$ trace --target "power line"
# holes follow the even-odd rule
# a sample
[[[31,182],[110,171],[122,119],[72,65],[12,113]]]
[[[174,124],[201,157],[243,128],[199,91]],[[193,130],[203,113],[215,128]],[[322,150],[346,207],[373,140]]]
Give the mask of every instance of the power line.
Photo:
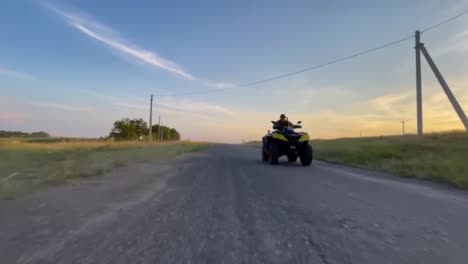
[[[225,91],[239,88],[243,88],[284,78],[306,72],[325,67],[334,64],[348,60],[379,50],[395,45],[413,38],[415,37],[412,35],[407,37],[394,41],[360,52],[352,54],[348,56],[343,57],[321,64],[292,72],[271,77],[252,82],[242,84],[234,86],[216,89],[209,89],[185,93],[163,94],[159,96],[170,97],[183,96],[213,93],[221,92]],[[441,22],[437,24],[431,26],[421,31],[422,32],[426,32],[434,29],[442,25],[452,21],[458,18],[468,14],[468,10],[462,13]]]
[[[443,21],[439,23],[420,31],[423,33],[427,31],[429,31],[442,25],[452,21],[458,18],[468,14],[468,10],[460,14]]]
[[[182,112],[192,114],[201,115],[205,113],[189,110],[183,109],[175,107],[169,106],[162,104],[155,104],[155,106],[159,106],[159,108],[164,108],[169,111],[166,112]]]
[[[280,79],[305,72],[313,70],[344,61],[369,53],[403,42],[410,39],[414,38],[414,36],[409,36],[404,38],[378,46],[377,47],[360,52],[344,57],[339,58],[328,62],[307,68],[292,72],[275,76],[257,81],[246,83],[239,85],[229,87],[214,89],[209,89],[193,92],[184,93],[168,94],[163,94],[159,96],[180,96],[191,95],[220,92],[233,89],[247,87],[267,82],[275,80]]]

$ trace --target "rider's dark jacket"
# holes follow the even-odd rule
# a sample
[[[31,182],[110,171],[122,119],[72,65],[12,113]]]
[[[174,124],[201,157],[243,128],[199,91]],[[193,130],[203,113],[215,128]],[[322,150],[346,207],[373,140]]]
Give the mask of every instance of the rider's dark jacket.
[[[286,119],[281,120],[281,119],[277,121],[276,121],[274,125],[273,124],[273,129],[281,129],[285,127],[292,126],[294,125]]]

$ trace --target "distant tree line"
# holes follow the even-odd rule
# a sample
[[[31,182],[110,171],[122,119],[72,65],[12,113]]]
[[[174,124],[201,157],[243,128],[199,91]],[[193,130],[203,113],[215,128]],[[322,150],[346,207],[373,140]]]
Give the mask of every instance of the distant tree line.
[[[120,140],[134,140],[139,139],[143,137],[147,137],[149,132],[149,128],[147,123],[142,119],[135,119],[123,118],[123,119],[115,121],[110,133],[109,137]],[[176,129],[167,127],[165,126],[161,126],[161,134],[164,140],[180,140],[180,133]],[[159,126],[155,124],[152,128],[153,139],[156,140],[159,138]]]
[[[161,126],[161,131],[162,139],[165,140],[180,140],[180,133],[174,128],[167,127],[165,126]],[[154,125],[152,127],[153,137],[156,141],[159,137],[159,125]]]
[[[0,130],[0,138],[50,138],[50,135],[47,133],[42,131],[29,133],[25,132],[17,131],[10,131]]]

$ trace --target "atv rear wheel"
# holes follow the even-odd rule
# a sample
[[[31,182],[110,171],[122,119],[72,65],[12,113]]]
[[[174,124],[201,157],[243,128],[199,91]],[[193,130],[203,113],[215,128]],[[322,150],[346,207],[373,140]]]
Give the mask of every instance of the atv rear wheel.
[[[297,161],[298,156],[294,153],[295,154],[290,154],[287,156],[288,160],[288,162],[289,162],[293,163]]]
[[[300,160],[302,165],[305,166],[310,166],[310,165],[312,162],[313,158],[313,154],[312,147],[309,145],[308,145],[301,151],[300,156]]]
[[[265,162],[269,161],[268,153],[262,148],[262,161]]]
[[[278,147],[275,143],[271,143],[269,147],[268,159],[270,163],[271,164],[273,165],[278,164],[279,156],[279,152]]]

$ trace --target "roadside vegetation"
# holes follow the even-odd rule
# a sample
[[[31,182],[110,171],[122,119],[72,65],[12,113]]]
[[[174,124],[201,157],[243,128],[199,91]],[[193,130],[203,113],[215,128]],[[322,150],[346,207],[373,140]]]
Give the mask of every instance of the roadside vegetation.
[[[361,138],[326,140],[315,140],[311,143],[314,148],[316,158],[322,160],[336,162],[368,168],[393,173],[405,177],[413,177],[447,183],[463,189],[468,189],[468,135],[464,132],[450,132],[448,133],[437,133],[425,136],[421,139],[413,135],[389,137]]]
[[[0,139],[0,199],[14,198],[18,195],[26,193],[42,186],[61,184],[71,180],[99,175],[135,162],[146,162],[170,158],[179,154],[197,151],[206,148],[209,144],[184,142],[158,143],[149,144],[145,142],[116,142],[92,140],[82,140],[77,139],[69,140],[62,139],[59,141],[51,139],[46,140],[42,139]]]
[[[0,138],[48,138],[51,136],[47,133],[42,131],[29,133],[20,131],[10,131],[0,130]]]
[[[147,136],[149,132],[149,127],[147,123],[142,119],[134,119],[124,118],[114,122],[113,128],[111,130],[109,137],[118,140],[132,140],[141,139]],[[152,134],[153,138],[160,138],[163,140],[180,140],[180,133],[174,128],[170,128],[166,126],[152,125]]]

